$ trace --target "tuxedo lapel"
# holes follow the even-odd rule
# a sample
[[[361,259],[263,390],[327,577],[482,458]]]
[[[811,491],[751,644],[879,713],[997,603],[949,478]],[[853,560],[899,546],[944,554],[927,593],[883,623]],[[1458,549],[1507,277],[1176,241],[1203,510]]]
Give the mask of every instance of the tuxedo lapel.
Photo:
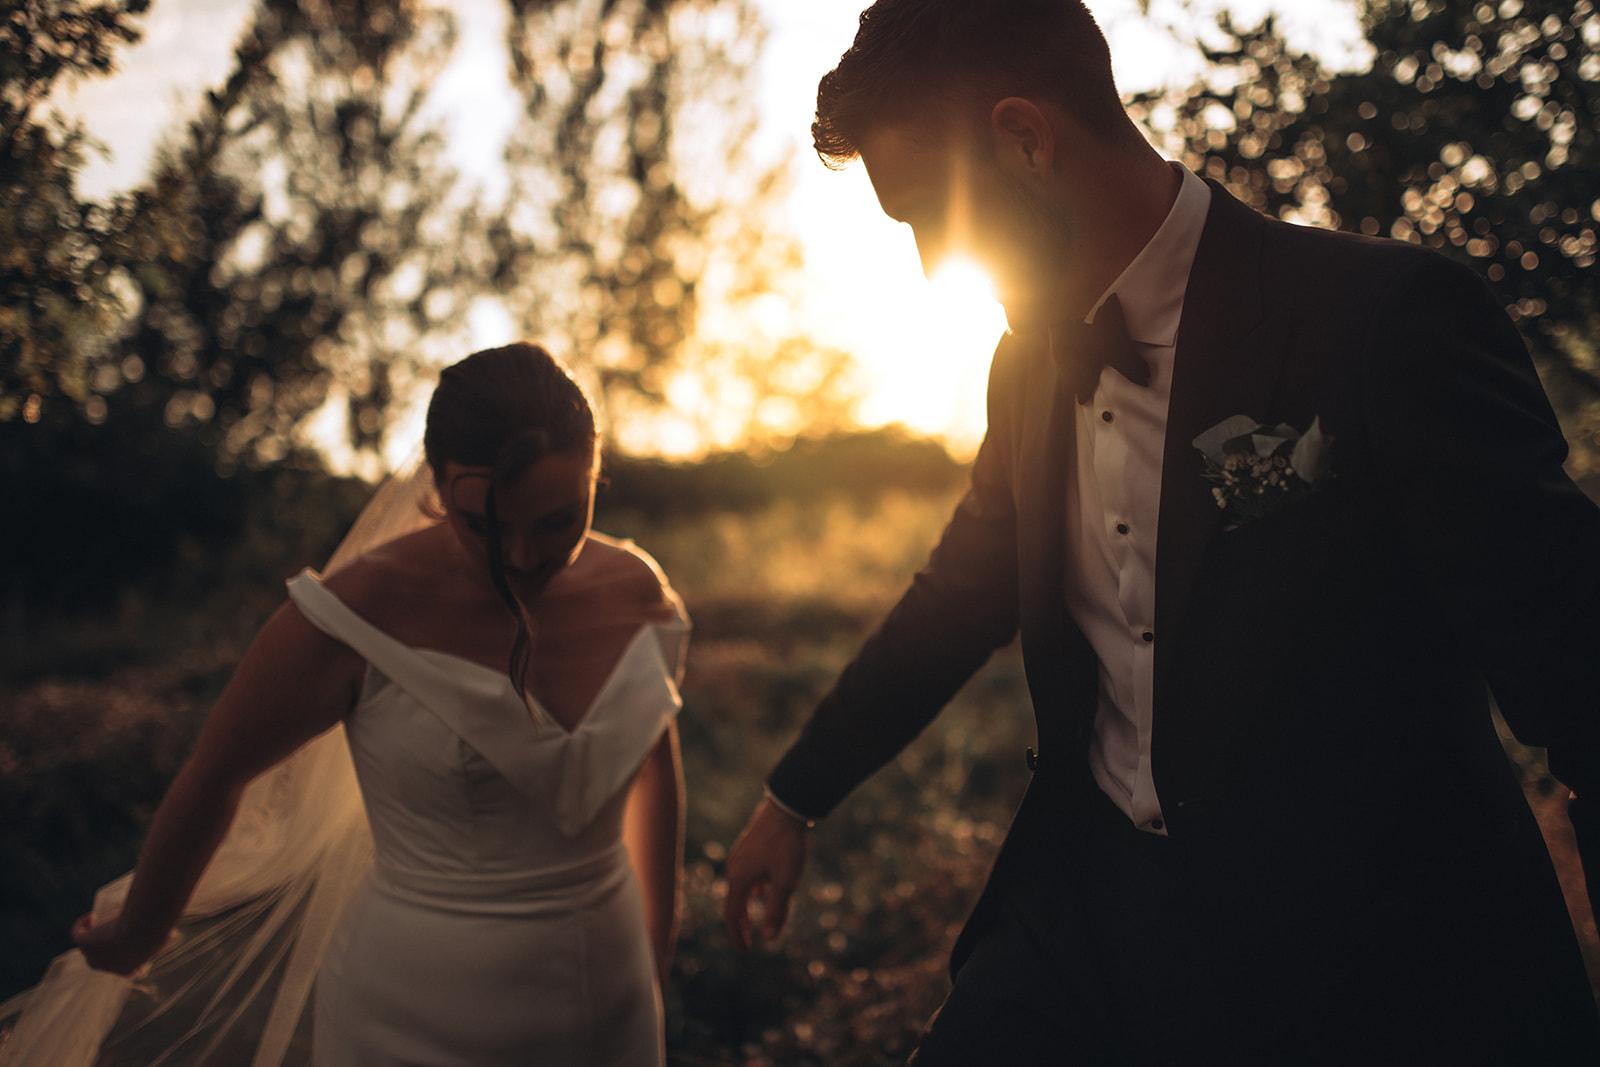
[[[1064,561],[1065,497],[1068,466],[1073,460],[1074,406],[1067,397],[1058,404],[1058,370],[1050,358],[1047,334],[1040,332],[1014,337],[1014,343],[1026,346],[1022,423],[1017,487],[1019,570],[1033,579],[1020,590],[1022,619],[1032,624],[1028,629],[1059,627],[1063,614],[1061,595]]]
[[[1162,708],[1167,666],[1175,659],[1170,651],[1192,636],[1186,609],[1196,569],[1223,524],[1193,438],[1229,416],[1240,414],[1259,419],[1265,415],[1279,378],[1287,333],[1287,317],[1267,310],[1262,301],[1262,249],[1266,220],[1210,181],[1212,202],[1190,275],[1177,342],[1163,458],[1156,574],[1156,615],[1155,708]]]
[[[1069,468],[1075,460],[1075,419],[1077,406],[1069,390],[1063,390],[1045,332],[1013,337],[1012,342],[1027,347],[1018,353],[1025,363],[1018,409],[1022,417],[1017,439],[1015,487],[1018,522],[1019,610],[1024,657],[1037,718],[1041,751],[1055,753],[1063,767],[1075,762],[1068,750],[1086,740],[1095,705],[1098,672],[1092,647],[1068,615],[1063,596],[1066,497]]]

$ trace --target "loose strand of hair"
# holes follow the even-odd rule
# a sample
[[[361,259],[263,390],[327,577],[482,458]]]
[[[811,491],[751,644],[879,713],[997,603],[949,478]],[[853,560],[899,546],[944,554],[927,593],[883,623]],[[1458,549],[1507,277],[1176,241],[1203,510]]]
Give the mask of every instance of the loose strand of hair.
[[[505,572],[500,538],[495,483],[491,477],[485,500],[485,515],[487,523],[486,550],[492,584],[512,614],[517,628],[507,666],[508,674],[520,698],[526,703],[528,699],[526,678],[531,661],[532,635],[526,619],[526,613],[511,587]]]

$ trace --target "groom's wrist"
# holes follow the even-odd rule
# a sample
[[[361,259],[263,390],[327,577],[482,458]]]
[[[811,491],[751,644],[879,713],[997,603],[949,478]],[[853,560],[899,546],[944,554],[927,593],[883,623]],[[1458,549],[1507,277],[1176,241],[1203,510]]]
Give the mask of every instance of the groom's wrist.
[[[764,797],[777,811],[804,830],[809,830],[815,827],[816,821],[793,808],[776,795],[769,786],[764,785],[763,789]]]

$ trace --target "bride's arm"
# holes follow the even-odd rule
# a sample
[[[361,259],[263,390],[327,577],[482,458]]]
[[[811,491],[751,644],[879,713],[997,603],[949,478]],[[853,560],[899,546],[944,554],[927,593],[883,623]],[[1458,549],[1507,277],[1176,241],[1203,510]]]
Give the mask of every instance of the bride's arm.
[[[676,723],[667,727],[633,782],[626,807],[624,838],[643,896],[646,923],[661,985],[667,985],[678,926],[678,906],[681,895],[685,815],[685,795]]]
[[[242,791],[250,781],[338,722],[358,698],[366,663],[352,650],[313,627],[291,603],[283,605],[255,638],[209,715],[192,754],[173,781],[154,818],[122,910],[113,918],[96,925],[88,914],[75,923],[72,934],[92,967],[126,974],[138,968],[164,945],[197,883],[234,818]]]

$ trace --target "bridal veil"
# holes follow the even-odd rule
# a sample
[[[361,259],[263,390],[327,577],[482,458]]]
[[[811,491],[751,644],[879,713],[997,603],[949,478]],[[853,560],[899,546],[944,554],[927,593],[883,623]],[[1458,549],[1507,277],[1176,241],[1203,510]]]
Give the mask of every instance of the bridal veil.
[[[310,993],[319,962],[343,906],[370,866],[373,846],[342,727],[337,725],[249,785],[230,831],[197,886],[172,941],[131,978],[93,970],[76,949],[55,958],[39,985],[0,1005],[0,1067],[93,1067],[225,1064],[277,1067],[309,1063]],[[418,454],[380,486],[324,569],[329,574],[369,549],[434,521],[432,476]],[[101,888],[93,902],[96,917],[115,913],[126,893],[131,873]]]

